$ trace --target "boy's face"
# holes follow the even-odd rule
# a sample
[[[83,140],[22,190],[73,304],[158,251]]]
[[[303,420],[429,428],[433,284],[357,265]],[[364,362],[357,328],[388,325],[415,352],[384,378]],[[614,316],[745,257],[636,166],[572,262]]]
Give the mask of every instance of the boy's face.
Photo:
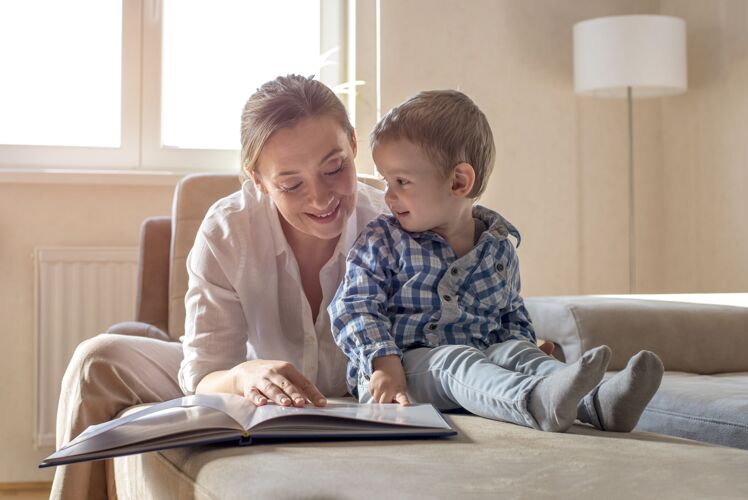
[[[420,232],[430,230],[437,230],[451,221],[454,215],[453,205],[456,199],[451,192],[452,181],[443,175],[442,170],[429,159],[418,146],[407,140],[399,139],[378,144],[373,151],[373,158],[378,171],[384,178],[387,184],[385,199],[388,206],[403,228],[409,232]]]

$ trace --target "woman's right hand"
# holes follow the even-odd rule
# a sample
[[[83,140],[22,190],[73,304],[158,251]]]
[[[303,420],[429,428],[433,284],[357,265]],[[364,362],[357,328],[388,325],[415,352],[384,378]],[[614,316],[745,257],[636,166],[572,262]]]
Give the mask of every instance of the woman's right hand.
[[[326,399],[312,382],[305,377],[290,362],[273,360],[249,360],[236,366],[230,370],[233,377],[234,392],[247,398],[258,406],[266,405],[268,401],[274,401],[277,405],[303,407],[307,400],[311,402],[316,406],[322,406],[326,405]]]

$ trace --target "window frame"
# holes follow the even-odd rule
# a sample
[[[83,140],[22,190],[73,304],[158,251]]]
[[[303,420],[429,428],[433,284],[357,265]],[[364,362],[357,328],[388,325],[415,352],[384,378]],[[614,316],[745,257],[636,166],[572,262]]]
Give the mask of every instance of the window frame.
[[[182,173],[199,172],[236,172],[239,166],[239,150],[221,150],[170,148],[161,146],[161,90],[162,0],[122,0],[122,79],[120,148],[97,147],[20,145],[0,144],[0,169],[101,170],[145,172],[161,171]],[[355,13],[355,0],[321,0],[321,23],[320,54],[338,45],[341,49],[337,54],[338,65],[321,70],[321,79],[331,86],[346,80],[351,73],[348,63],[350,51],[355,51],[355,25],[349,22],[351,10]],[[341,96],[354,117],[356,99],[346,99]]]

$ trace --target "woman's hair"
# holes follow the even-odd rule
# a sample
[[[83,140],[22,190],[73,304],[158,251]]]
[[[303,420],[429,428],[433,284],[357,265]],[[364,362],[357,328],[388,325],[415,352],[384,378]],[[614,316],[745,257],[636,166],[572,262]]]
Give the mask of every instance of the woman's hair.
[[[241,121],[241,181],[248,180],[250,172],[254,172],[262,149],[273,133],[280,129],[295,126],[302,118],[328,116],[334,119],[348,135],[350,142],[354,141],[354,129],[350,122],[344,105],[329,87],[311,77],[305,77],[298,75],[288,75],[279,77],[263,84],[248,100],[243,109]]]

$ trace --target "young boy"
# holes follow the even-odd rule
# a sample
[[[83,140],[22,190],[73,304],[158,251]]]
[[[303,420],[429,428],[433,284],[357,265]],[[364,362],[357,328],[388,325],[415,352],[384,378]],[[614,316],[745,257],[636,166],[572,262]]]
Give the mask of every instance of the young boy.
[[[361,402],[397,403],[430,402],[442,410],[462,407],[475,414],[548,431],[565,432],[577,418],[605,430],[628,432],[634,428],[643,410],[659,386],[664,367],[656,355],[644,350],[633,357],[625,369],[601,384],[611,353],[606,345],[585,352],[578,361],[569,366],[545,354],[537,347],[534,331],[521,297],[518,260],[509,236],[520,242],[519,232],[499,214],[473,203],[485,189],[494,161],[494,141],[486,117],[468,97],[458,91],[428,91],[416,95],[388,113],[376,126],[371,138],[374,162],[388,185],[385,199],[393,215],[382,215],[367,226],[348,255],[346,276],[329,308],[335,340],[349,358],[348,386]]]

